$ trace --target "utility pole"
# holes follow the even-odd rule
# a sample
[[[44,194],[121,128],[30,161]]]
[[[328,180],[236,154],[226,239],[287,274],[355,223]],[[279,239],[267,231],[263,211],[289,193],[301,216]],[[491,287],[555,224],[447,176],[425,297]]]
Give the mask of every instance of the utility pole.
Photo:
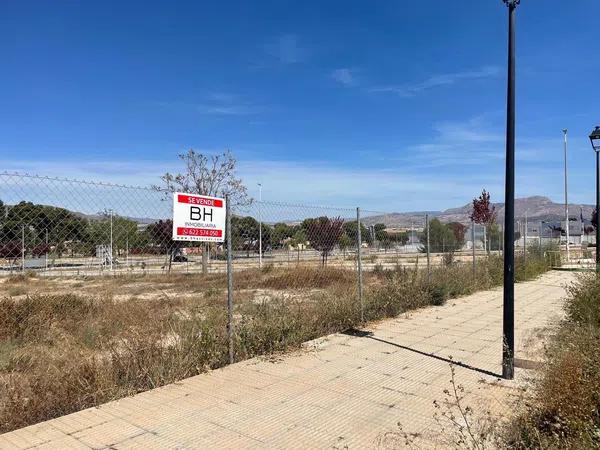
[[[565,202],[565,216],[566,238],[566,259],[568,263],[570,260],[570,235],[569,224],[568,201],[568,196],[567,194],[568,190],[567,167],[567,129],[563,129],[564,143],[564,180]]]
[[[520,0],[502,0],[508,6],[508,60],[507,83],[507,109],[505,198],[504,278],[503,295],[503,331],[502,374],[504,379],[514,379],[514,265],[514,225],[515,157],[515,80],[516,76],[515,63],[515,12]]]

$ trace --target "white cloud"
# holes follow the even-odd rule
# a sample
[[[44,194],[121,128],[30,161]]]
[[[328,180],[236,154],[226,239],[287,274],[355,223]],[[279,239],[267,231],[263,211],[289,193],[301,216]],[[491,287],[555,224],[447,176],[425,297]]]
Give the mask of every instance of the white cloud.
[[[267,110],[266,106],[257,105],[250,101],[242,95],[226,92],[212,92],[203,96],[203,101],[199,103],[195,103],[176,100],[152,102],[153,104],[165,109],[178,110],[195,111],[201,114],[211,115],[237,116],[258,114]]]
[[[365,209],[389,212],[434,209],[465,203],[479,190],[483,181],[478,176],[458,178],[449,174],[445,176],[437,171],[416,171],[400,167],[391,167],[384,169],[354,167],[356,168],[338,167],[324,163],[256,161],[251,161],[240,164],[240,173],[248,186],[255,186],[259,181],[263,186],[263,199],[308,205],[321,204],[348,207],[360,206]]]
[[[504,163],[505,153],[503,121],[480,116],[462,121],[445,121],[434,125],[431,139],[399,150],[381,149],[366,149],[359,163],[356,154],[337,161],[294,160],[274,161],[252,153],[236,152],[239,157],[239,174],[253,195],[257,195],[256,183],[263,183],[263,196],[265,200],[307,205],[333,205],[348,208],[359,206],[366,209],[390,212],[443,209],[466,204],[485,187],[496,201],[502,201],[504,189]],[[89,180],[144,186],[160,183],[160,174],[182,170],[179,161],[173,156],[168,159],[127,161],[101,160],[0,161],[4,169]],[[558,140],[541,141],[525,137],[517,139],[517,196],[544,195],[560,200],[562,193],[562,150],[560,135]],[[593,198],[593,178],[587,168],[573,167],[570,171],[570,189],[572,202],[590,202]]]
[[[203,114],[214,115],[228,115],[232,116],[243,115],[250,115],[259,113],[261,109],[255,106],[250,105],[238,104],[215,104],[211,105],[205,104],[207,105],[199,105],[196,107],[199,112]]]
[[[293,34],[283,34],[275,39],[275,40],[265,45],[265,49],[268,54],[283,64],[292,64],[301,62],[307,59],[308,54],[307,50],[299,45],[299,39],[297,35]]]
[[[345,86],[355,86],[357,83],[355,74],[353,69],[347,68],[341,68],[333,71],[331,75],[332,78],[339,83]]]
[[[415,171],[409,168],[393,167],[383,169],[356,167],[340,167],[331,163],[307,161],[242,160],[239,164],[238,173],[253,194],[257,183],[263,183],[263,196],[265,200],[307,205],[327,205],[348,208],[360,206],[366,209],[390,212],[440,208],[466,202],[480,188],[482,181],[477,176],[466,178],[456,178],[450,175],[442,176],[436,171]],[[160,183],[160,177],[165,171],[176,172],[181,169],[176,159],[166,161],[32,161],[0,161],[8,171],[17,171],[89,181],[98,181],[147,187]],[[77,196],[78,184],[73,184],[69,195]],[[141,194],[140,201],[146,198]],[[145,210],[141,204],[139,210]]]
[[[460,72],[441,74],[433,76],[421,82],[409,84],[374,87],[369,90],[372,92],[388,92],[393,93],[401,97],[413,97],[424,91],[439,87],[451,85],[461,81],[468,80],[482,79],[496,77],[501,73],[500,69],[495,66],[486,66],[479,69]]]

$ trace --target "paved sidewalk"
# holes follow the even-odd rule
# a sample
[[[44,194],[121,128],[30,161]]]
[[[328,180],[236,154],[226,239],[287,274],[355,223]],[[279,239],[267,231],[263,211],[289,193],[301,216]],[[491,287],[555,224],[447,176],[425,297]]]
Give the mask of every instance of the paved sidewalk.
[[[0,449],[25,448],[189,449],[210,448],[359,448],[396,447],[404,445],[398,425],[407,433],[416,433],[421,448],[443,447],[438,424],[433,420],[434,400],[444,400],[443,390],[450,387],[449,356],[456,362],[456,378],[465,388],[467,401],[499,413],[506,409],[527,372],[517,368],[517,382],[499,381],[501,349],[502,291],[497,289],[450,301],[444,306],[427,308],[371,326],[369,335],[359,336],[336,334],[309,343],[306,350],[271,360],[256,358],[151,391],[15,431],[0,436]],[[550,272],[536,281],[516,285],[517,357],[531,359],[539,355],[539,331],[562,315],[563,287],[575,277],[569,272]]]

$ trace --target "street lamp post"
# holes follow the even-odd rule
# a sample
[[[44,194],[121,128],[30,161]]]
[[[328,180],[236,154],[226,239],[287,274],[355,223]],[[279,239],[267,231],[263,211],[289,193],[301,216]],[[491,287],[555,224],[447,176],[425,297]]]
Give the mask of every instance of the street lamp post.
[[[508,45],[507,102],[506,151],[505,198],[504,261],[503,312],[503,331],[502,374],[504,379],[514,379],[514,219],[515,173],[514,165],[515,161],[515,35],[515,12],[520,0],[502,0],[508,7]]]
[[[596,239],[596,271],[600,271],[600,225],[598,220],[600,208],[600,126],[596,126],[590,135],[589,138],[596,155],[596,225],[595,229]]]
[[[569,224],[568,202],[567,189],[568,189],[567,176],[567,129],[563,129],[564,141],[564,179],[565,201],[565,214],[566,240],[566,259],[568,263],[570,259],[570,237]]]

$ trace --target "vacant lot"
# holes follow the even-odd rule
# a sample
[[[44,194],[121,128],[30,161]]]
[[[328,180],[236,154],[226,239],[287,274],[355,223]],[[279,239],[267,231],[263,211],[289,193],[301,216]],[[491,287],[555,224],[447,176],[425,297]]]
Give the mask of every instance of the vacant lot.
[[[179,274],[168,276],[145,276],[42,279],[25,275],[4,279],[0,285],[0,431],[6,431],[149,389],[225,365],[228,361],[226,298],[226,281],[223,274]],[[360,305],[357,298],[355,271],[336,268],[300,267],[287,269],[271,267],[235,272],[235,351],[237,360],[299,347],[301,343],[316,337],[358,326],[360,322]],[[447,299],[494,286],[501,282],[502,264],[500,259],[492,257],[481,261],[474,277],[470,265],[453,264],[434,269],[429,279],[424,271],[401,268],[386,270],[381,267],[365,274],[365,320],[374,320],[394,316],[411,309],[442,303]],[[531,278],[548,269],[544,259],[528,258],[527,266],[517,265],[519,278]]]
[[[72,277],[120,275],[125,276],[174,273],[181,274],[199,273],[203,271],[202,257],[196,254],[186,255],[186,260],[169,263],[169,258],[164,255],[142,255],[120,256],[115,259],[112,267],[98,257],[64,256],[59,258],[49,255],[47,262],[43,256],[35,264],[27,258],[24,266],[49,277],[64,276]],[[378,264],[386,268],[394,268],[398,266],[414,267],[415,265],[426,267],[426,257],[424,253],[407,252],[400,248],[384,249],[362,248],[362,262],[364,268],[372,268]],[[300,251],[279,249],[265,252],[263,256],[263,264],[285,269],[294,268],[298,265],[320,267],[322,256],[320,252],[310,249]],[[328,266],[343,269],[356,270],[356,249],[344,251],[336,250],[331,252],[328,259]],[[236,252],[234,256],[234,268],[235,272],[250,270],[259,268],[259,257],[257,252],[248,253]],[[4,275],[12,275],[21,273],[23,260],[19,258],[0,260],[0,273]],[[226,260],[222,254],[212,254],[206,268],[209,273],[226,273]],[[466,263],[472,261],[472,251],[457,251],[452,254],[455,261]],[[429,262],[435,266],[443,264],[444,253],[431,253]],[[485,259],[487,255],[486,251],[478,250],[476,255],[477,259]]]

